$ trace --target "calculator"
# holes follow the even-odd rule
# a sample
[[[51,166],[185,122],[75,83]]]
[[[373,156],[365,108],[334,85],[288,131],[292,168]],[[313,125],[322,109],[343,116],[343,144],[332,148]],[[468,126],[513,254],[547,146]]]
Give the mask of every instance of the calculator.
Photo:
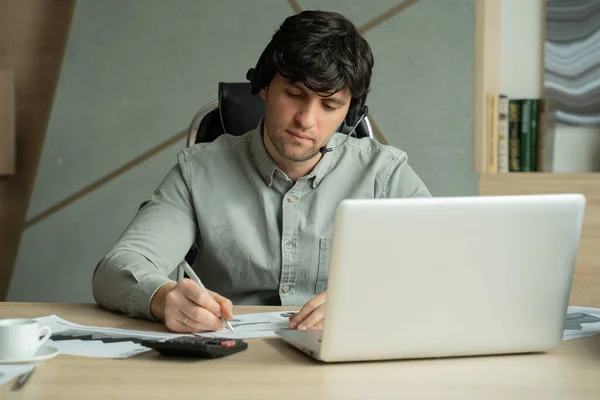
[[[141,345],[151,348],[164,356],[203,358],[207,358],[212,359],[227,356],[244,350],[249,346],[246,342],[240,339],[230,339],[218,337],[205,337],[193,335],[195,336],[182,336],[160,341],[154,341],[150,340],[142,341]]]

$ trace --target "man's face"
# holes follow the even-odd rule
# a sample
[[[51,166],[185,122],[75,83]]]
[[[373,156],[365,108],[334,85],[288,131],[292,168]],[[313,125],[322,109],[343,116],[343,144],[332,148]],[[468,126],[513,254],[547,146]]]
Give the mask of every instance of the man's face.
[[[319,149],[327,144],[336,129],[343,121],[350,105],[351,97],[348,87],[328,97],[329,93],[316,93],[310,90],[301,82],[292,83],[277,73],[272,80],[269,86],[260,91],[261,95],[266,102],[265,119],[267,134],[264,141],[267,149],[272,146],[278,154],[280,161],[296,163],[310,160],[320,154]]]

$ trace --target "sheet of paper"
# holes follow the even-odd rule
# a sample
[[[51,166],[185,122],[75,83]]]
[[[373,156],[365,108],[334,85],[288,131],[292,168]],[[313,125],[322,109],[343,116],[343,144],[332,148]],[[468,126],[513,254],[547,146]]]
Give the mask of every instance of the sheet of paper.
[[[54,315],[36,318],[42,326],[49,326],[52,330],[52,337],[47,341],[48,345],[58,348],[62,354],[91,357],[112,358],[126,358],[152,350],[139,344],[143,340],[158,340],[181,336],[182,334],[130,330],[106,327],[79,325]]]
[[[250,314],[236,315],[231,322],[234,332],[225,329],[212,333],[203,333],[198,335],[210,337],[223,337],[231,339],[244,339],[270,337],[275,336],[274,330],[288,329],[289,316],[294,312],[279,311],[281,312],[256,313]]]
[[[139,344],[143,340],[162,340],[185,335],[183,334],[129,330],[116,328],[80,325],[66,320],[54,315],[36,318],[41,325],[49,326],[52,330],[52,335],[48,345],[58,348],[61,353],[78,356],[109,358],[127,358],[151,350]],[[237,315],[231,322],[235,332],[231,332],[226,329],[217,332],[200,334],[201,336],[216,337],[223,337],[235,339],[245,339],[275,336],[274,331],[280,329],[286,329],[291,312],[276,312]]]
[[[594,308],[570,306],[568,308],[567,315],[565,319],[565,328],[563,334],[563,340],[567,340],[600,334],[600,309]]]
[[[16,378],[22,374],[27,372],[34,368],[34,364],[16,364],[12,365],[8,364],[2,364],[0,367],[0,386]]]

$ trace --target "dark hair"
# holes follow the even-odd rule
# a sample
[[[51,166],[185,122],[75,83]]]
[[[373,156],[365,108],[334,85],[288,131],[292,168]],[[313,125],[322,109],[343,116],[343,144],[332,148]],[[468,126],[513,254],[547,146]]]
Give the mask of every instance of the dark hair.
[[[288,17],[275,33],[258,61],[255,72],[249,75],[252,82],[252,88],[255,93],[269,84],[276,72],[293,82],[303,82],[307,88],[316,92],[339,92],[348,84],[352,98],[351,108],[359,99],[364,101],[370,89],[370,82],[374,61],[370,46],[350,21],[338,13],[321,11],[305,11],[296,15]]]

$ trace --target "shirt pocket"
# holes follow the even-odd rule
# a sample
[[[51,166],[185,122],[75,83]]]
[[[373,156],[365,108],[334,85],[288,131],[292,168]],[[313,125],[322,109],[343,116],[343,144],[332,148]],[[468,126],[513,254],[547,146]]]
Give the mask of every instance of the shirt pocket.
[[[317,279],[315,291],[317,293],[321,293],[326,290],[328,277],[329,267],[331,255],[332,238],[321,238],[319,246],[319,259],[318,266]]]

